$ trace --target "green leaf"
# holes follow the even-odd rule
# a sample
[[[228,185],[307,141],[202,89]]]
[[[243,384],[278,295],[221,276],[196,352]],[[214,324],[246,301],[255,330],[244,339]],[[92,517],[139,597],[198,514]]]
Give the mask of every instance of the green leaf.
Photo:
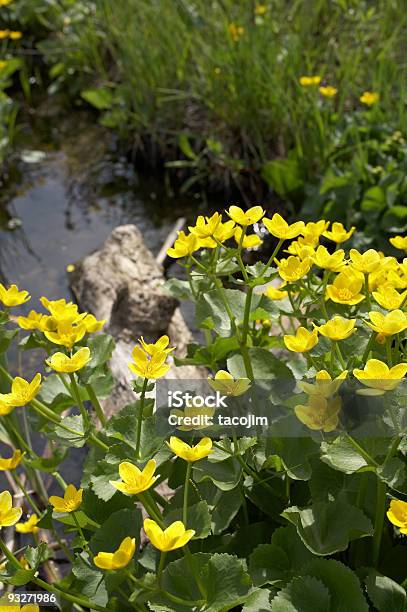
[[[289,195],[297,191],[303,187],[303,180],[300,165],[296,159],[285,158],[287,159],[278,159],[266,162],[262,167],[261,176],[267,182],[269,186],[273,188],[278,195],[283,196]]]
[[[390,578],[383,576],[372,570],[364,580],[368,596],[378,611],[405,612],[406,608],[406,592],[404,588]]]
[[[228,528],[231,522],[238,512],[242,504],[242,497],[241,490],[237,487],[228,491],[224,491],[214,485],[211,481],[207,480],[198,484],[198,488],[200,493],[207,503],[211,514],[211,530],[214,535],[218,535]]]
[[[367,462],[364,458],[345,437],[337,437],[332,443],[324,442],[321,445],[322,454],[320,459],[332,468],[348,474],[352,474],[368,466]]]
[[[285,381],[294,381],[293,373],[285,364],[268,350],[258,347],[251,347],[248,351],[255,379],[260,380],[265,380],[282,379]],[[247,376],[242,355],[236,354],[227,360],[228,370],[235,378],[243,377]]]
[[[399,205],[394,206],[384,214],[381,225],[383,229],[389,232],[404,232],[407,222],[407,206]]]
[[[391,488],[403,494],[407,494],[407,469],[405,463],[400,458],[394,457],[386,461],[384,465],[377,468],[376,472],[379,478],[385,482]]]
[[[280,586],[286,583],[294,577],[305,564],[313,558],[311,552],[305,547],[293,526],[289,525],[290,526],[278,528],[273,534],[272,539],[270,544],[260,544],[253,552],[250,556],[249,567],[249,571],[255,585],[261,586],[267,583]]]
[[[358,579],[352,570],[336,560],[316,559],[308,564],[304,569],[303,574],[314,577],[322,582],[329,590],[331,601],[329,612],[368,612],[368,607]]]
[[[271,594],[270,590],[266,589],[255,589],[248,597],[244,606],[241,612],[270,612],[270,598]]]
[[[367,189],[363,196],[363,199],[360,206],[362,211],[368,214],[371,213],[379,212],[386,207],[386,198],[385,194],[383,190],[380,186],[374,186],[368,189]]]
[[[55,447],[53,450],[53,454],[49,457],[41,457],[39,456],[34,459],[24,458],[24,464],[34,469],[52,473],[65,458],[68,452],[67,448],[59,447]]]
[[[77,510],[75,513],[75,517],[77,521],[77,524],[73,516],[69,513],[59,513],[54,511],[52,515],[54,519],[69,526],[76,527],[78,522],[81,528],[87,529],[95,531],[100,525],[94,521],[89,517],[81,510]]]
[[[274,437],[267,440],[267,444],[266,448],[267,456],[272,455],[278,455],[282,462],[284,468],[287,472],[289,476],[295,480],[307,480],[311,477],[312,471],[310,459],[318,454],[318,445],[312,438],[288,437]]]
[[[178,144],[182,152],[185,156],[186,157],[192,160],[196,160],[198,157],[193,150],[190,144],[188,137],[185,133],[181,133],[178,138]]]
[[[41,542],[38,546],[34,548],[30,546],[27,547],[24,553],[25,557],[29,563],[31,568],[37,570],[41,563],[45,561],[50,558],[51,551],[49,550],[46,542]]]
[[[99,334],[90,337],[87,341],[87,345],[90,349],[91,359],[89,363],[79,373],[80,382],[84,384],[88,383],[90,378],[94,372],[94,370],[103,366],[110,360],[115,347],[115,343],[112,337],[106,334]]]
[[[110,109],[112,107],[114,100],[114,93],[111,88],[103,87],[98,88],[85,90],[81,92],[82,98],[97,109],[102,110]]]
[[[199,483],[209,478],[220,490],[227,491],[235,488],[241,479],[242,468],[239,462],[236,458],[232,457],[222,462],[212,462],[205,460],[199,461],[194,464],[193,470],[194,480]]]
[[[97,569],[83,553],[81,556],[77,556],[73,565],[72,572],[76,579],[73,581],[72,590],[81,593],[100,606],[106,606],[108,599],[108,595],[105,583],[105,578],[103,572]]]
[[[203,500],[196,504],[188,505],[188,529],[194,529],[195,531],[194,539],[200,539],[205,538],[210,534],[211,528],[211,516],[207,502]],[[177,508],[164,515],[165,524],[168,526],[172,523],[178,520],[182,520],[183,510],[182,508]]]
[[[95,554],[101,551],[108,552],[112,552],[118,549],[123,539],[127,537],[131,537],[136,538],[136,547],[140,542],[140,534],[142,523],[142,517],[140,509],[133,509],[125,508],[114,513],[109,517],[92,537],[89,544],[92,551]]]
[[[310,576],[304,576],[293,579],[272,601],[270,612],[326,612],[330,610],[330,595],[328,590],[324,584],[319,580]]]
[[[307,508],[301,509],[295,506],[286,509],[282,514],[286,519],[296,526],[298,534],[307,548],[317,555],[329,555],[341,551],[346,550],[351,540],[371,535],[373,531],[371,522],[362,511],[348,503],[344,497],[340,497],[332,502],[318,502]]]
[[[82,415],[73,415],[64,417],[62,424],[72,431],[68,431],[59,425],[54,425],[53,432],[49,435],[54,439],[56,439],[61,443],[71,447],[80,448],[84,446],[90,432],[85,431]]]
[[[0,354],[5,353],[8,349],[12,341],[18,332],[18,329],[14,330],[8,330],[0,329]]]

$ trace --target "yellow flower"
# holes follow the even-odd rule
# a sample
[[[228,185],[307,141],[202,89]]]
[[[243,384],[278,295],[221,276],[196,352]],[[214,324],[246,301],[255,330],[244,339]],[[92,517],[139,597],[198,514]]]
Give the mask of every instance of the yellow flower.
[[[20,407],[25,406],[31,402],[38,393],[41,385],[41,374],[37,373],[30,383],[22,378],[16,377],[12,382],[11,392],[8,394],[0,395],[0,400],[13,407]]]
[[[319,239],[322,234],[329,226],[329,221],[321,220],[315,222],[308,222],[305,226],[301,233],[303,237],[298,239],[301,245],[306,245],[311,246],[314,248],[318,245]]]
[[[83,319],[82,321],[86,328],[86,332],[89,333],[95,333],[101,330],[107,321],[103,320],[98,321],[95,316],[91,314],[87,314]]]
[[[4,39],[8,37],[10,33],[11,32],[7,29],[5,30],[0,30],[0,39]]]
[[[54,496],[50,496],[49,501],[54,508],[56,512],[64,513],[68,513],[76,511],[80,506],[82,502],[83,489],[77,489],[73,484],[69,484],[66,489],[64,493],[64,497]]]
[[[224,370],[220,370],[216,372],[214,379],[208,378],[209,385],[214,389],[225,395],[235,397],[243,395],[250,387],[250,380],[246,378],[240,378],[236,379],[228,372]]]
[[[14,406],[11,405],[9,401],[10,399],[10,394],[0,394],[0,416],[3,416],[9,414],[14,410]]]
[[[117,570],[125,568],[129,563],[133,557],[136,549],[135,538],[125,537],[116,551],[112,553],[104,552],[99,552],[93,559],[94,563],[98,568],[106,570]]]
[[[344,380],[346,379],[348,372],[347,370],[343,371],[339,376],[332,380],[331,376],[326,370],[322,370],[316,373],[315,384],[302,381],[298,383],[299,387],[306,393],[309,395],[317,395],[328,398],[334,395],[339,389]]]
[[[301,237],[296,241],[291,242],[285,252],[299,257],[302,261],[306,259],[314,260],[315,256],[315,252],[314,248],[308,245],[304,245],[300,243]]]
[[[15,469],[21,462],[24,454],[20,449],[19,451],[18,449],[13,451],[12,457],[8,459],[2,458],[0,458],[0,471],[10,470]]]
[[[360,97],[360,102],[361,102],[366,105],[371,106],[376,103],[379,99],[379,94],[377,93],[372,92],[368,91],[365,91]]]
[[[268,9],[267,5],[263,4],[256,4],[255,9],[255,14],[259,16],[260,16],[264,15],[267,11]]]
[[[389,239],[389,242],[397,249],[402,250],[406,250],[407,252],[407,234],[406,236],[402,236],[398,235]]]
[[[263,242],[257,234],[253,234],[249,235],[244,235],[242,243],[242,248],[254,248],[260,246]],[[237,227],[234,233],[234,237],[237,244],[240,245],[241,238],[243,231],[241,227]]]
[[[330,231],[327,230],[323,232],[323,236],[336,243],[341,243],[349,239],[353,234],[356,228],[352,227],[348,232],[340,222],[333,222],[332,226]]]
[[[7,289],[0,282],[0,301],[7,307],[11,307],[21,305],[25,303],[31,299],[31,297],[27,291],[19,291],[18,287],[14,283]]]
[[[76,267],[75,264],[71,264],[73,263],[66,265],[66,271],[67,273],[71,273],[75,271]]]
[[[194,462],[208,456],[212,451],[212,440],[207,437],[202,438],[199,443],[193,446],[188,445],[188,444],[176,437],[172,436],[169,443],[167,443],[171,450],[179,457],[188,462]]]
[[[309,258],[302,260],[298,257],[294,256],[291,256],[286,259],[283,259],[278,262],[278,273],[282,279],[288,282],[294,282],[298,280],[307,274],[311,268],[312,264],[312,260]]]
[[[247,226],[252,225],[258,222],[264,216],[265,212],[261,206],[256,206],[252,207],[245,211],[244,211],[239,207],[231,205],[227,213],[233,221],[239,225],[243,226]]]
[[[110,481],[110,484],[123,493],[127,495],[136,495],[145,491],[151,487],[157,479],[159,477],[154,475],[156,467],[156,463],[153,459],[148,461],[142,471],[138,467],[127,461],[119,464],[119,474],[122,480],[120,481]]]
[[[55,344],[64,346],[70,349],[83,338],[87,331],[85,323],[73,324],[68,321],[58,321],[57,328],[55,331],[50,331],[44,330],[44,334],[48,340]]]
[[[23,35],[22,32],[18,31],[10,31],[10,32],[9,36],[11,40],[17,40],[21,39]]]
[[[174,258],[181,258],[190,255],[196,251],[200,248],[199,240],[198,237],[193,234],[186,235],[184,231],[178,231],[178,237],[175,241],[173,246],[167,250],[167,256]]]
[[[140,341],[142,346],[135,346],[132,353],[134,363],[129,363],[128,365],[129,369],[139,377],[153,379],[157,379],[166,375],[170,368],[170,366],[165,363],[169,350],[164,348],[160,350],[159,345],[160,347],[159,341],[164,346],[163,338],[167,339],[167,336],[163,336],[155,345],[147,345],[144,340]],[[153,346],[157,347],[154,349],[148,349]],[[165,347],[169,343],[166,341]]]
[[[76,372],[83,368],[91,359],[89,347],[81,347],[71,358],[60,352],[55,353],[46,361],[47,365],[57,372],[62,373],[71,373]]]
[[[280,290],[286,285],[285,281],[277,286],[270,285],[267,289],[264,294],[265,295],[270,299],[277,301],[285,298],[289,295],[287,291]]]
[[[390,522],[394,525],[400,528],[400,533],[407,534],[407,502],[400,500],[391,500],[389,509],[387,512],[387,516]]]
[[[320,395],[310,395],[307,405],[297,405],[295,409],[296,417],[311,430],[322,431],[327,433],[336,429],[339,421],[339,414],[341,407],[341,398],[337,397],[328,399]]]
[[[8,64],[8,61],[6,60],[0,60],[0,71],[4,70]]]
[[[371,322],[366,322],[374,331],[385,336],[390,336],[404,331],[407,327],[407,314],[400,310],[396,309],[385,315],[379,312],[373,311],[369,312],[369,315]]]
[[[350,256],[352,268],[356,270],[365,274],[369,274],[375,270],[380,266],[381,260],[380,254],[374,249],[370,249],[366,252],[362,253],[355,249],[350,249]]]
[[[5,6],[9,5],[12,1],[13,0],[0,0],[0,6]]]
[[[350,270],[348,271],[344,271],[339,273],[332,284],[327,286],[326,291],[326,299],[331,299],[333,302],[348,305],[354,305],[359,303],[366,297],[360,293],[363,283],[363,276]]]
[[[45,297],[41,297],[40,301],[45,308],[50,312],[53,323],[54,329],[56,329],[58,324],[68,324],[80,323],[87,315],[87,313],[80,314],[78,311],[78,305],[68,302],[64,299],[55,300],[53,301],[49,300]]]
[[[310,350],[315,347],[318,342],[318,330],[316,329],[310,332],[305,327],[299,327],[296,331],[296,335],[284,335],[284,343],[288,350],[295,352],[306,352]]]
[[[40,530],[37,526],[39,519],[37,515],[33,513],[26,522],[21,522],[16,524],[16,531],[20,533],[36,533]]]
[[[323,97],[331,98],[334,97],[337,93],[338,92],[337,88],[330,86],[323,86],[319,87],[319,91]]]
[[[222,215],[216,212],[210,217],[198,216],[195,227],[189,227],[189,230],[196,236],[201,239],[204,239],[213,236],[217,228],[222,221]]]
[[[334,341],[342,340],[348,338],[355,330],[356,319],[347,320],[339,316],[335,316],[326,323],[316,328],[320,334]]]
[[[22,508],[13,508],[12,503],[12,497],[9,491],[3,491],[0,495],[0,527],[8,527],[16,524],[20,520],[22,513]]]
[[[244,33],[244,27],[242,26],[237,25],[234,23],[230,23],[228,26],[228,30],[231,37],[234,42],[237,42]]]
[[[318,85],[321,81],[322,77],[320,76],[302,76],[299,78],[299,82],[301,86],[306,87],[314,85]]]
[[[366,364],[363,370],[359,369],[354,369],[353,374],[361,383],[369,388],[360,393],[366,395],[381,395],[388,391],[395,389],[400,383],[406,374],[407,372],[407,364],[399,364],[390,368],[382,361],[375,359],[370,359]]]
[[[144,519],[144,530],[147,536],[154,547],[163,552],[169,552],[181,548],[187,544],[195,534],[195,530],[186,530],[182,521],[176,521],[164,530],[163,531],[154,520],[148,519]]]
[[[296,222],[290,225],[276,212],[271,219],[264,217],[263,222],[269,233],[281,240],[285,240],[292,239],[296,237],[301,233],[305,226],[303,221]]]
[[[340,271],[346,264],[344,260],[345,253],[343,249],[337,250],[331,255],[325,246],[319,245],[316,251],[314,258],[314,262],[318,267],[336,272]]]
[[[393,287],[390,285],[380,285],[377,291],[373,291],[372,294],[376,302],[383,308],[387,310],[391,310],[400,309],[405,300],[407,296],[407,291],[405,291],[401,294]]]
[[[17,320],[18,326],[25,330],[29,330],[42,329],[41,322],[44,317],[44,315],[33,310],[32,309],[27,317],[18,316]]]
[[[154,343],[146,343],[142,336],[139,342],[144,350],[148,355],[152,356],[158,353],[164,353],[168,354],[174,350],[174,347],[168,348],[169,341],[169,337],[167,335],[163,335]]]

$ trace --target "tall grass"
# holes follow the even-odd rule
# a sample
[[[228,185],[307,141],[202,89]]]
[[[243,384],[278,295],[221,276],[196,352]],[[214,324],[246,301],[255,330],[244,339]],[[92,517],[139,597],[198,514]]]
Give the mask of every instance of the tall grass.
[[[229,0],[97,0],[87,19],[72,23],[59,38],[59,45],[66,45],[63,65],[74,67],[75,84],[83,88],[106,86],[113,89],[115,113],[110,112],[107,122],[120,128],[140,142],[146,135],[170,158],[179,155],[174,151],[180,142],[180,134],[188,138],[188,147],[183,147],[191,165],[202,163],[202,155],[207,156],[214,171],[236,173],[258,171],[268,159],[287,156],[293,150],[307,175],[312,175],[330,154],[335,138],[336,125],[356,107],[360,107],[359,98],[364,89],[380,93],[380,105],[376,110],[377,118],[392,122],[395,127],[403,130],[407,128],[406,101],[407,16],[404,0],[272,0],[259,2]],[[323,83],[335,86],[339,93],[332,99],[321,98],[317,87],[302,88],[297,80],[304,74],[322,75]],[[230,34],[231,25],[243,29],[236,38]]]

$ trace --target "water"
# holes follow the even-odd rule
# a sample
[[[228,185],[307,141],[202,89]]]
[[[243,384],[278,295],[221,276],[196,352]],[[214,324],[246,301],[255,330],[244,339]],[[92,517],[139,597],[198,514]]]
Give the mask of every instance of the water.
[[[179,216],[194,217],[203,205],[203,201],[169,196],[161,178],[143,177],[127,159],[119,155],[112,136],[96,125],[86,115],[75,114],[65,119],[55,118],[36,120],[30,125],[26,125],[19,139],[17,152],[9,166],[8,175],[1,189],[0,204],[0,280],[7,284],[15,283],[22,289],[28,290],[33,298],[25,309],[36,308],[36,298],[45,295],[50,299],[71,298],[66,267],[100,247],[113,228],[121,224],[134,223],[139,227],[150,249],[156,254]]]

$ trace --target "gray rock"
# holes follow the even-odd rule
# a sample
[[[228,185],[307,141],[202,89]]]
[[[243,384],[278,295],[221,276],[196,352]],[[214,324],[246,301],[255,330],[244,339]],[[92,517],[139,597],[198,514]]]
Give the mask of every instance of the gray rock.
[[[175,356],[181,357],[185,355],[187,344],[192,341],[192,336],[178,307],[177,301],[163,289],[164,278],[162,269],[144,243],[142,235],[135,225],[126,225],[115,228],[99,251],[92,253],[76,264],[75,270],[69,275],[71,288],[81,308],[106,321],[105,331],[116,339],[116,347],[110,364],[117,384],[112,395],[105,403],[105,408],[108,413],[118,409],[135,399],[131,386],[132,375],[127,366],[131,358],[131,352],[138,339],[142,336],[148,341],[153,342],[165,333],[169,335],[172,346],[176,346]],[[167,378],[189,378],[194,379],[207,377],[206,369],[189,366],[170,368]]]

